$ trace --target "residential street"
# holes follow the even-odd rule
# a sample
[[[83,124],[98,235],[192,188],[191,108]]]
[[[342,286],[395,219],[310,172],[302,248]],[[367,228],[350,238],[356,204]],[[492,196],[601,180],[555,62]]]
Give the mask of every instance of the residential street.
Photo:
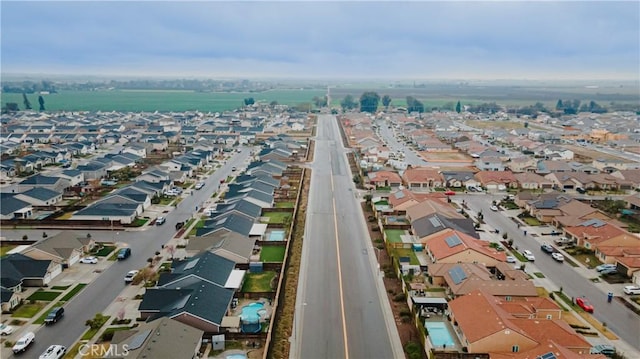
[[[557,286],[554,290],[559,290],[560,286],[567,296],[572,297],[586,296],[595,308],[593,316],[601,322],[606,323],[608,328],[630,345],[640,350],[640,321],[637,315],[617,301],[607,303],[607,293],[611,287],[606,282],[594,283],[587,278],[597,277],[597,273],[592,270],[590,272],[583,268],[575,268],[566,263],[558,263],[539,249],[543,241],[538,237],[530,236],[536,228],[530,226],[526,237],[523,232],[523,228],[518,228],[515,222],[506,215],[504,211],[494,212],[490,210],[492,200],[498,200],[505,195],[475,194],[456,195],[455,201],[464,199],[475,214],[481,210],[484,216],[484,220],[489,227],[500,229],[501,233],[507,232],[510,239],[514,239],[514,244],[520,250],[529,249],[535,254],[535,263],[527,263],[527,272],[540,271],[552,282]],[[623,295],[619,289],[617,295]],[[584,276],[583,272],[590,277]]]
[[[292,342],[291,358],[389,358],[402,356],[402,350],[378,270],[375,253],[370,243],[358,200],[354,194],[354,185],[340,137],[335,116],[321,115],[319,119],[310,191],[299,284],[296,302],[296,310]]]
[[[177,209],[166,214],[167,222],[161,226],[148,226],[144,230],[120,231],[114,236],[110,231],[96,232],[91,232],[96,240],[109,240],[110,235],[120,243],[124,243],[132,249],[132,257],[121,262],[115,262],[103,272],[77,295],[65,305],[65,317],[58,323],[49,327],[30,326],[30,330],[35,332],[36,340],[28,352],[27,357],[35,357],[44,351],[49,345],[60,344],[69,348],[76,342],[86,329],[85,321],[94,317],[95,313],[100,313],[116,299],[125,287],[123,279],[128,270],[143,268],[147,263],[147,258],[153,257],[155,252],[175,235],[175,224],[193,216],[196,206],[200,207],[204,201],[217,191],[220,180],[231,174],[231,167],[235,166],[239,169],[245,166],[245,160],[250,156],[250,149],[244,148],[241,153],[236,153],[219,169],[214,172],[206,181],[206,186],[192,195],[187,195],[179,205]],[[25,231],[3,231],[3,236],[10,238],[20,238]],[[39,230],[34,232],[34,238],[39,238],[43,230]],[[52,236],[55,231],[46,231]],[[14,334],[16,340],[21,333]],[[86,278],[87,283],[93,278]],[[53,279],[54,286],[57,281]]]

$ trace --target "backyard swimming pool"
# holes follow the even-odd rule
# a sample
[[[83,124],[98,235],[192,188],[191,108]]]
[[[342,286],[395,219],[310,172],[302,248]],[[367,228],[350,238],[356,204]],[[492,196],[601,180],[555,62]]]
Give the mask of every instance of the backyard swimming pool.
[[[261,318],[261,314],[265,314],[264,303],[260,302],[256,302],[242,307],[240,316],[242,328],[242,331],[246,333],[255,333],[260,332],[261,328],[260,320]]]
[[[225,359],[247,359],[247,356],[243,354],[229,354],[231,355],[226,355]]]
[[[268,241],[284,241],[285,235],[285,231],[281,230],[274,230],[270,232],[268,237]]]
[[[450,333],[445,323],[443,322],[425,322],[425,327],[427,328],[430,341],[435,348],[446,346],[451,348],[455,346],[455,342]]]

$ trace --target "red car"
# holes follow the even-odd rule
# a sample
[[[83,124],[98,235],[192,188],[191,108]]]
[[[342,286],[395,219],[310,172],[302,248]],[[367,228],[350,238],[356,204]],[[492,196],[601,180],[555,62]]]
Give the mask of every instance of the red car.
[[[443,193],[448,196],[452,196],[456,194],[456,192],[451,190],[448,190]]]
[[[589,313],[593,313],[594,312],[594,308],[589,302],[586,298],[576,298],[575,303],[585,311]]]

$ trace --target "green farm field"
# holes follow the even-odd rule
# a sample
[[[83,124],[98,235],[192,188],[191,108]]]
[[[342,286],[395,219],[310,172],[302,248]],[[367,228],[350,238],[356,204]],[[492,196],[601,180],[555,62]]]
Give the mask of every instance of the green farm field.
[[[274,90],[262,92],[250,92],[244,93],[221,92],[161,91],[148,90],[136,91],[115,90],[113,91],[66,91],[53,94],[43,95],[46,111],[110,111],[137,112],[141,111],[178,112],[197,110],[203,112],[218,112],[235,109],[242,106],[244,98],[253,97],[255,101],[264,101],[268,103],[275,100],[280,104],[289,105],[312,102],[314,96],[325,96],[325,90]],[[12,93],[2,93],[2,106],[11,101],[17,103],[20,108],[24,110],[22,94]],[[27,95],[34,109],[38,109],[38,97],[35,93]]]

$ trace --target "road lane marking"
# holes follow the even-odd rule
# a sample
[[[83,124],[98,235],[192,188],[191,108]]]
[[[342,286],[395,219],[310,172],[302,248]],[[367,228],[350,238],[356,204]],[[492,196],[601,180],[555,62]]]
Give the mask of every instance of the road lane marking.
[[[341,315],[343,334],[344,346],[345,354],[345,358],[349,359],[348,341],[347,336],[344,303],[343,285],[342,280],[341,268],[340,255],[338,235],[337,212],[336,208],[335,195],[335,189],[334,185],[333,176],[330,176],[331,188],[333,195],[332,199],[334,222],[334,227],[336,244],[337,260],[337,265],[339,288],[341,311]]]

